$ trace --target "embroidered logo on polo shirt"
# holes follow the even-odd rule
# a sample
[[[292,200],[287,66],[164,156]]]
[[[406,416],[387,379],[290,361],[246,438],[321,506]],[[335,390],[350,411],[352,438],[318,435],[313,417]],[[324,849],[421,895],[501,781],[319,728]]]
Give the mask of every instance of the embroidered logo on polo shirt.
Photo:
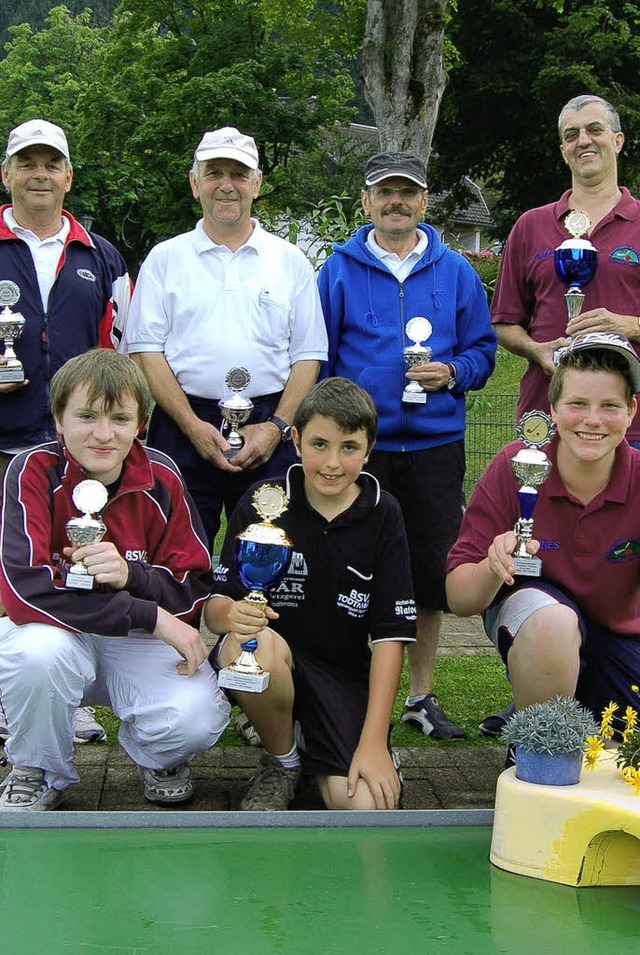
[[[605,555],[607,560],[612,561],[626,561],[636,559],[640,557],[640,541],[634,540],[627,540],[613,545]]]
[[[617,262],[628,265],[638,265],[640,259],[638,254],[634,249],[627,247],[619,247],[611,252],[610,259],[613,262]]]
[[[404,600],[397,600],[395,603],[395,615],[414,622],[417,618],[417,613],[415,601],[411,599]]]
[[[555,249],[550,249],[548,250],[544,250],[536,254],[534,257],[535,260],[538,261],[555,256]]]
[[[97,280],[95,274],[88,269],[80,268],[77,271],[77,275],[85,280],[90,281],[95,283]]]
[[[345,610],[349,616],[360,618],[364,616],[368,609],[370,601],[370,594],[362,592],[352,589],[349,595],[342,594],[338,594],[337,604],[338,609]]]
[[[557,540],[540,540],[540,551],[545,551],[560,550],[560,542]]]

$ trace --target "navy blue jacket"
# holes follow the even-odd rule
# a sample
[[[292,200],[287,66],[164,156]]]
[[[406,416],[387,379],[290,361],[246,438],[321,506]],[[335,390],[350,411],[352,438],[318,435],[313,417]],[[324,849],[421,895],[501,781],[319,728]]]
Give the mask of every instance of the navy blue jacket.
[[[52,375],[69,359],[97,346],[117,349],[121,341],[131,294],[131,284],[123,258],[107,240],[86,230],[65,210],[71,226],[57,269],[56,277],[49,296],[47,313],[43,308],[34,262],[29,246],[9,229],[2,218],[5,206],[0,209],[0,308],[2,304],[3,282],[17,286],[20,296],[12,311],[21,313],[26,321],[22,335],[13,347],[24,368],[29,385],[6,394],[0,394],[0,451],[30,447],[55,438],[56,434],[49,403],[49,387]]]

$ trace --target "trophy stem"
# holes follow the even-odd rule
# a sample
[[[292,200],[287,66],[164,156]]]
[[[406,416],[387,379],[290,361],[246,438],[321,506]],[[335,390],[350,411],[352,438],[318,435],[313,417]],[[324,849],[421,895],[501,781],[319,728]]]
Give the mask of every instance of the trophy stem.
[[[569,322],[579,316],[585,299],[585,295],[578,286],[573,286],[565,293],[564,297],[566,304],[568,319]]]

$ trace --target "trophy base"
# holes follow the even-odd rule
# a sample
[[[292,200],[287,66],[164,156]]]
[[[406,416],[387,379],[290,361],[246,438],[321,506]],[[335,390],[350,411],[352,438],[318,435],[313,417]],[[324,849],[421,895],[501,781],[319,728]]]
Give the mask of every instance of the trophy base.
[[[11,383],[21,383],[25,381],[25,376],[23,366],[14,367],[6,365],[0,368],[0,384]]]
[[[415,403],[420,404],[425,404],[427,400],[427,393],[421,390],[420,392],[404,390],[402,396],[402,402],[409,404]]]
[[[532,556],[527,557],[514,557],[513,560],[515,567],[515,575],[520,576],[541,577],[542,563],[539,558]]]
[[[231,446],[227,451],[223,452],[224,458],[228,461],[232,461],[241,449],[241,446],[237,447]]]
[[[227,689],[252,693],[261,693],[265,691],[269,684],[270,674],[262,670],[256,673],[244,672],[235,669],[235,664],[231,664],[218,672],[218,685],[223,689]]]
[[[66,575],[65,586],[68,589],[72,589],[93,590],[94,578],[89,574],[82,574],[71,572]]]

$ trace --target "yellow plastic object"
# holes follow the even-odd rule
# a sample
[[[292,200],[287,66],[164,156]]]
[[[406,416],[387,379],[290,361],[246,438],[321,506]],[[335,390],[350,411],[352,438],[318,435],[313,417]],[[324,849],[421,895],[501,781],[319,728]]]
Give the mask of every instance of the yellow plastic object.
[[[583,769],[580,782],[572,786],[546,786],[528,783],[516,779],[514,767],[504,771],[498,779],[490,859],[495,866],[515,873],[573,886],[606,885],[640,885],[640,798],[621,777],[615,763],[615,751],[606,751],[593,771]]]

